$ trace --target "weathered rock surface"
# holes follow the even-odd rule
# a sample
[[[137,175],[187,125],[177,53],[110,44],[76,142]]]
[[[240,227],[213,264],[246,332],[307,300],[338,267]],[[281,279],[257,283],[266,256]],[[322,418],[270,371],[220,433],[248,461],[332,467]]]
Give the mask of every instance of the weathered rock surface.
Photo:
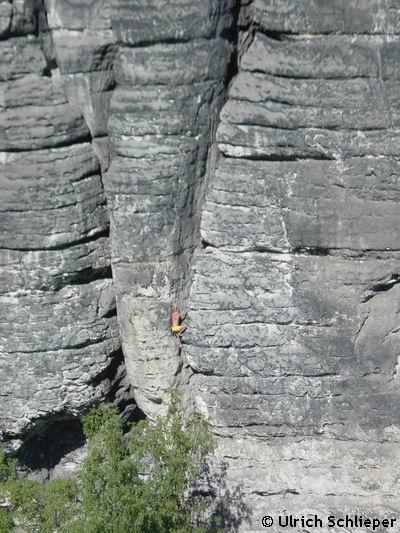
[[[326,528],[328,515],[397,516],[400,510],[397,477],[400,433],[398,345],[400,247],[398,243],[400,30],[399,10],[392,1],[242,0],[217,0],[203,1],[67,0],[0,2],[0,247],[0,432],[21,451],[28,467],[66,476],[76,463],[76,447],[82,445],[80,432],[57,453],[57,437],[49,445],[51,459],[38,464],[32,458],[49,434],[60,435],[59,418],[74,433],[79,413],[106,395],[125,407],[133,387],[138,404],[152,420],[162,411],[167,388],[182,386],[188,406],[195,405],[207,416],[219,441],[219,457],[228,464],[227,477],[229,488],[240,487],[250,520],[241,522],[240,531],[263,531],[261,516],[318,514],[325,522],[324,531],[352,531],[347,528]],[[182,351],[169,332],[169,315],[173,302],[190,309]],[[114,289],[117,297],[118,325],[115,312]]]
[[[397,6],[389,0],[372,0],[367,3],[362,0],[348,0],[344,3],[340,0],[310,0],[300,3],[289,0],[254,0],[253,5],[254,12],[252,20],[268,31],[275,31],[288,33],[319,34],[335,32],[353,34],[394,34],[399,33],[400,25]]]
[[[105,186],[111,219],[111,241],[119,320],[128,374],[139,406],[152,418],[158,411],[166,390],[177,382],[182,366],[179,350],[169,331],[169,315],[172,301],[184,302],[190,285],[189,270],[192,253],[198,239],[199,216],[209,147],[214,123],[223,100],[228,67],[233,49],[231,43],[222,37],[223,32],[229,32],[233,21],[233,2],[208,1],[198,4],[184,0],[172,5],[168,2],[150,2],[144,9],[142,2],[137,8],[130,2],[120,2],[113,25],[117,38],[121,41],[115,61],[116,88],[111,99],[108,130],[114,155],[105,179]]]
[[[108,222],[97,159],[88,143],[64,147],[26,152],[2,153],[2,197],[0,225],[2,281],[0,309],[2,329],[1,352],[3,356],[1,366],[2,385],[1,426],[6,435],[17,435],[26,430],[34,419],[62,411],[76,412],[108,392],[104,381],[96,382],[96,377],[110,365],[112,356],[119,348],[119,342],[112,283],[109,275],[110,263],[108,239],[104,236],[108,231]]]
[[[121,355],[110,260],[109,224],[99,162],[91,143],[91,132],[105,136],[105,117],[90,122],[90,101],[84,111],[79,108],[79,99],[70,97],[72,81],[64,79],[62,74],[74,60],[73,53],[65,60],[60,49],[61,65],[55,63],[46,15],[40,3],[16,1],[7,10],[1,2],[1,31],[10,37],[1,41],[0,78],[0,274],[1,278],[0,299],[0,436],[20,452],[26,466],[37,470],[53,468],[64,453],[73,453],[73,445],[82,446],[82,439],[69,435],[63,442],[62,422],[73,431],[76,424],[68,425],[92,404],[111,395],[120,404],[126,402],[130,394]],[[113,84],[113,77],[106,73],[101,79],[99,72],[88,72],[86,80],[77,75],[77,81],[90,93],[101,94]],[[42,451],[56,433],[58,437],[49,448],[48,457],[42,457]],[[85,60],[86,68],[96,69],[100,62],[96,60]],[[106,114],[107,105],[102,100],[99,104]],[[92,51],[88,51],[79,57],[89,57]],[[2,22],[6,15],[11,17],[8,23]],[[62,47],[55,38],[55,49]]]
[[[277,517],[284,510],[295,515],[316,514],[324,519],[326,532],[328,515],[397,516],[399,491],[391,473],[398,468],[398,447],[400,437],[398,359],[399,246],[397,233],[398,191],[398,125],[397,121],[398,35],[388,38],[381,33],[397,33],[397,20],[383,1],[366,12],[359,2],[325,3],[316,10],[316,2],[254,1],[252,17],[260,30],[243,56],[223,110],[216,137],[220,155],[209,181],[202,212],[201,237],[206,248],[197,254],[189,303],[191,310],[185,350],[186,361],[194,371],[189,388],[221,437],[221,454],[231,466],[228,476],[233,484],[243,483],[244,498],[254,510],[247,531],[262,531],[261,516]],[[319,36],[326,31],[337,31],[343,35]]]
[[[41,49],[40,44],[37,39],[32,36],[27,36],[23,37],[17,37],[8,39],[0,42],[0,50],[2,59],[0,69],[0,81],[12,79],[20,78],[29,74],[43,74],[47,66],[46,60]],[[30,97],[28,92],[27,97]]]
[[[12,14],[12,5],[8,2],[1,2],[0,5],[0,36],[7,34],[11,24]]]
[[[59,0],[45,0],[48,26],[51,32],[54,60],[59,71],[61,84],[69,102],[80,109],[93,141],[93,148],[99,158],[103,173],[108,168],[109,150],[107,132],[107,126],[109,103],[114,85],[113,65],[116,48],[116,40],[112,28],[112,17],[115,13],[115,2],[100,0],[88,0],[84,2],[79,2]]]

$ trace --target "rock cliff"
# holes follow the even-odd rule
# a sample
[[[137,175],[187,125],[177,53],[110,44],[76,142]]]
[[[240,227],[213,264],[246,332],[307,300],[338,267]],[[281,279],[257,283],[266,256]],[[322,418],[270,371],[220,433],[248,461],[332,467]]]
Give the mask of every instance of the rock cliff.
[[[69,424],[88,406],[108,395],[115,395],[114,385],[118,384],[120,399],[128,400],[130,385],[125,382],[112,279],[109,237],[109,218],[102,180],[101,165],[106,159],[103,140],[106,133],[106,88],[113,84],[111,53],[112,44],[105,46],[103,40],[112,30],[97,31],[92,39],[88,30],[69,29],[69,19],[59,28],[61,16],[55,3],[47,5],[26,0],[1,3],[2,39],[0,43],[0,139],[1,161],[0,235],[1,293],[0,297],[1,339],[0,379],[1,383],[0,428],[3,439],[17,447],[23,442],[43,440],[58,427]],[[53,459],[47,458],[43,465],[54,464]],[[77,25],[86,22],[75,15]]]
[[[328,515],[397,516],[400,510],[397,476],[400,429],[398,372],[400,249],[398,245],[400,44],[400,10],[387,0],[303,0],[206,1],[180,0],[67,0],[0,2],[0,149],[1,153],[0,198],[1,280],[0,426],[3,441],[32,455],[29,445],[52,428],[63,451],[40,466],[53,467],[62,455],[81,444],[76,418],[93,403],[108,396],[123,405],[129,415],[136,403],[150,419],[162,412],[167,388],[182,387],[188,407],[195,406],[208,418],[219,441],[218,457],[227,464],[227,482],[232,491],[238,486],[250,516],[240,524],[240,531],[263,531],[261,516],[316,514],[324,519],[326,531],[353,530],[326,527]],[[190,309],[182,350],[169,333],[169,314],[173,302]],[[63,426],[78,436],[62,446]]]
[[[212,419],[234,481],[242,484],[254,510],[250,531],[261,530],[259,519],[263,514],[277,516],[284,509],[293,514],[341,515],[398,516],[398,489],[395,479],[398,463],[399,420],[398,332],[398,286],[399,252],[397,231],[398,137],[397,116],[399,21],[385,3],[373,1],[366,11],[360,2],[298,2],[283,1],[255,1],[248,15],[253,39],[243,54],[220,117],[216,141],[219,157],[209,181],[202,210],[201,237],[203,245],[194,262],[190,299],[191,315],[184,356],[193,370],[189,385],[193,397],[198,398]]]

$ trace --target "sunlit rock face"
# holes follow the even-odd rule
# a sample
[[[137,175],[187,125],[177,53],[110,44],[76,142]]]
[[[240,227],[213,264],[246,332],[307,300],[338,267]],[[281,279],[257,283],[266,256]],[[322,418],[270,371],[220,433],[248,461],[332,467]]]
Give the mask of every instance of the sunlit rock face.
[[[228,463],[227,480],[230,488],[240,487],[249,517],[238,526],[241,531],[265,531],[260,521],[263,515],[319,515],[325,531],[353,530],[327,527],[328,515],[397,516],[400,509],[396,480],[400,434],[398,358],[399,334],[399,145],[400,21],[397,8],[385,1],[260,0],[237,2],[229,0],[73,1],[49,0],[43,4],[24,1],[0,2],[0,141],[1,159],[0,194],[1,286],[0,425],[5,438],[17,444],[37,428],[66,416],[68,427],[75,427],[75,418],[92,403],[110,395],[126,405],[133,389],[138,406],[152,419],[163,411],[167,388],[181,386],[188,406],[197,406],[208,418],[219,441],[219,456]],[[170,333],[170,311],[174,303],[189,311],[182,350]]]
[[[398,469],[399,413],[398,341],[400,252],[398,238],[399,164],[398,104],[399,82],[400,21],[384,2],[371,2],[367,8],[359,2],[257,1],[241,13],[253,32],[241,57],[238,71],[229,88],[228,99],[221,112],[216,138],[219,156],[208,182],[201,218],[201,238],[204,246],[193,263],[193,281],[189,301],[191,313],[184,354],[194,373],[190,381],[190,391],[208,415],[221,439],[221,453],[231,465],[229,476],[234,484],[241,484],[253,512],[248,531],[262,530],[262,515],[278,516],[284,510],[295,515],[314,514],[325,518],[323,530],[329,531],[326,518],[331,514],[398,516],[398,488],[392,473]]]
[[[111,221],[111,242],[119,321],[128,375],[134,387],[137,404],[151,417],[162,411],[161,403],[167,389],[180,382],[183,360],[169,328],[171,307],[174,302],[185,305],[191,281],[190,267],[193,254],[199,243],[199,224],[210,146],[219,111],[225,96],[229,65],[233,59],[235,7],[232,0],[207,0],[203,2],[181,0],[176,3],[165,1],[144,3],[140,1],[119,1],[113,26],[119,45],[114,65],[116,86],[111,100],[108,127],[113,156],[110,167],[105,177],[105,186]]]
[[[0,435],[9,445],[26,449],[32,435],[43,435],[54,423],[66,420],[65,425],[94,403],[116,393],[116,383],[127,396],[129,387],[124,381],[111,268],[109,237],[109,218],[102,180],[102,166],[108,161],[105,149],[106,121],[96,107],[99,99],[104,112],[107,94],[102,90],[113,83],[109,55],[100,50],[101,30],[91,42],[87,35],[87,25],[70,28],[69,21],[58,10],[58,3],[50,3],[48,13],[44,4],[26,0],[0,3],[0,28],[2,39],[0,43],[0,278]],[[42,466],[37,459],[34,467],[53,466],[54,461],[43,458]],[[63,38],[69,32],[75,32],[68,42],[64,47]],[[53,446],[68,451],[72,448],[60,443]],[[91,17],[91,26],[96,30],[96,24]],[[81,46],[79,53],[73,46]]]

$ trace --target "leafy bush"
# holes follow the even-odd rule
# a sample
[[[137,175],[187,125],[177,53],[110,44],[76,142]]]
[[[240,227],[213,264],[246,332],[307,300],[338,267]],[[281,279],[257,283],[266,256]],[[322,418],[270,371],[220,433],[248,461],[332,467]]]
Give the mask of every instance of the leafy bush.
[[[0,451],[0,503],[6,501],[10,504],[0,508],[0,533],[11,532],[13,521],[29,532],[107,533],[183,533],[220,531],[214,519],[206,519],[208,500],[203,496],[196,495],[193,487],[205,469],[207,456],[215,447],[207,424],[196,412],[186,419],[183,415],[180,400],[176,394],[172,394],[167,415],[152,426],[148,421],[141,421],[131,427],[126,435],[116,409],[113,405],[103,405],[94,409],[83,418],[83,428],[88,441],[88,456],[79,472],[77,481],[58,479],[44,485],[28,479],[18,479],[15,473],[15,464],[7,460]]]

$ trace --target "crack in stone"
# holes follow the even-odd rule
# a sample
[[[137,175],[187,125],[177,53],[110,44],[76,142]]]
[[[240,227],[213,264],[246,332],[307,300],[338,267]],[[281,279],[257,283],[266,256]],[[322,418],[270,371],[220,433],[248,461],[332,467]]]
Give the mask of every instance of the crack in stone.
[[[395,286],[400,283],[400,274],[396,273],[392,273],[390,277],[376,284],[368,289],[365,294],[361,301],[362,303],[366,303],[381,292],[385,292],[391,290]]]

